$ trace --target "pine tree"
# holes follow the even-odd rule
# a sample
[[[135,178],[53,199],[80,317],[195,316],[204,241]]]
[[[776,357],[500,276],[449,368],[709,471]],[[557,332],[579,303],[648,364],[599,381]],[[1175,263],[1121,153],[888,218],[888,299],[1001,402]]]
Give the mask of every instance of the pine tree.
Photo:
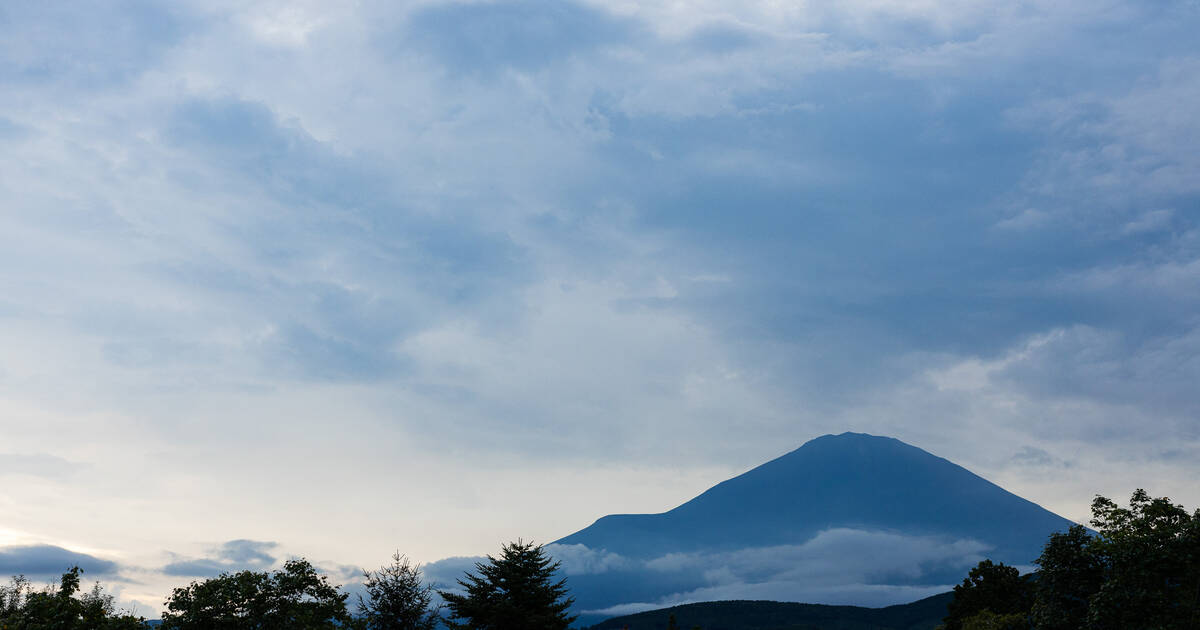
[[[542,546],[519,541],[504,545],[498,559],[488,555],[487,562],[475,563],[476,574],[468,573],[458,583],[466,593],[439,591],[452,616],[446,623],[455,630],[566,630],[576,617],[566,613],[575,600],[568,597],[565,579],[554,580],[561,565],[548,556]]]
[[[373,572],[364,571],[366,596],[359,595],[359,615],[367,630],[435,630],[439,623],[439,607],[433,605],[434,591],[432,586],[421,582],[421,566],[411,564],[406,557],[397,552],[392,557],[393,563]]]

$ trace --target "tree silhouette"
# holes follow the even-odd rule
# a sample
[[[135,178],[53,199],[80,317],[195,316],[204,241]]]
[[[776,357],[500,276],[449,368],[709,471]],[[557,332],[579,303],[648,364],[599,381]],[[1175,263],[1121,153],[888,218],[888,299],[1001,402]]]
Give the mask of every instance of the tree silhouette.
[[[145,620],[117,610],[112,595],[104,593],[99,583],[81,593],[81,570],[77,565],[62,575],[58,586],[49,586],[40,591],[32,590],[27,579],[22,576],[14,577],[9,586],[0,586],[0,630],[126,630],[143,629],[147,627]]]
[[[1105,569],[1103,582],[1089,601],[1089,626],[1099,630],[1133,628],[1153,628],[1163,630],[1193,630],[1200,627],[1200,509],[1190,515],[1182,506],[1171,503],[1169,498],[1151,498],[1142,488],[1133,492],[1128,509],[1121,507],[1105,497],[1097,496],[1092,505],[1093,518],[1091,523],[1100,534],[1091,546]]]
[[[439,607],[433,605],[434,591],[432,585],[422,585],[420,567],[411,563],[397,551],[392,557],[393,563],[373,572],[364,571],[364,584],[368,597],[359,596],[358,601],[359,614],[366,630],[436,630],[439,620]]]
[[[944,621],[944,630],[963,630],[968,619],[986,611],[999,616],[1018,614],[1025,616],[1032,605],[1032,588],[1028,579],[1021,576],[1017,568],[985,560],[970,570],[968,577],[961,584],[954,587],[954,598],[948,606],[948,614]]]
[[[1035,591],[1036,595],[1032,613],[1035,626],[1040,630],[1075,630],[1086,627],[1090,600],[1099,590],[1104,580],[1104,563],[1096,547],[1096,542],[1084,527],[1075,525],[1068,532],[1052,534],[1041,555],[1035,562],[1039,568]]]
[[[351,625],[353,621],[347,611],[345,603],[348,596],[333,585],[306,560],[297,559],[286,562],[283,569],[272,573],[243,571],[193,583],[186,587],[176,588],[166,603],[168,609],[162,616],[164,630],[333,630]]]
[[[519,541],[503,545],[499,558],[488,556],[487,562],[475,563],[476,574],[468,573],[457,581],[466,593],[439,591],[452,615],[446,624],[457,630],[566,630],[576,617],[566,613],[575,600],[568,597],[564,579],[554,580],[561,565],[548,556],[542,546]]]

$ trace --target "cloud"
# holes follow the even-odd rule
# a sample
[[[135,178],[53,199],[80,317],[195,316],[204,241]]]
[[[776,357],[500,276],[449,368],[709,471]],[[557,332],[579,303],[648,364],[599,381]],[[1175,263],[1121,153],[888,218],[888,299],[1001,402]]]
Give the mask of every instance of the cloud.
[[[536,70],[551,63],[560,63],[575,55],[586,53],[606,44],[618,43],[629,38],[638,23],[619,18],[608,12],[577,2],[534,1],[530,2],[456,2],[430,5],[410,15],[406,26],[407,36],[431,52],[456,74],[476,74],[509,67],[522,70]]]
[[[492,423],[572,416],[581,392],[514,402],[543,376],[519,382],[508,360],[479,364],[466,386],[426,344],[457,330],[468,353],[504,352],[514,364],[537,366],[548,354],[546,324],[568,332],[575,347],[641,346],[629,333],[650,321],[688,331],[674,341],[704,350],[679,361],[665,343],[591,384],[614,400],[634,382],[660,382],[659,393],[571,422],[571,430],[615,436],[633,456],[638,435],[598,428],[625,418],[659,416],[667,434],[707,416],[699,435],[719,430],[735,405],[674,414],[662,411],[703,383],[725,381],[768,433],[791,426],[789,409],[843,410],[864,392],[911,377],[931,354],[994,358],[1036,335],[1086,319],[1095,295],[1047,292],[1044,270],[1085,275],[1172,238],[1191,223],[1183,212],[1151,231],[1145,211],[1101,220],[1107,230],[1151,239],[1099,251],[1048,246],[1064,239],[1066,198],[1037,181],[1030,159],[1056,160],[1076,144],[1118,136],[1181,164],[1166,132],[1135,129],[1135,114],[1186,91],[1186,59],[1160,63],[1152,48],[1139,68],[1156,72],[1139,84],[1132,73],[1111,84],[1088,117],[1085,85],[1042,90],[1039,76],[1028,77],[1030,91],[953,73],[946,89],[884,61],[950,43],[1006,48],[1007,54],[988,59],[960,46],[938,49],[941,57],[1011,77],[1041,50],[1026,34],[1031,26],[1052,31],[1075,19],[1099,19],[1083,6],[981,14],[915,4],[795,13],[757,4],[733,11],[700,5],[674,23],[644,8],[609,9],[585,4],[452,3],[392,14],[346,13],[239,16],[229,27],[267,18],[302,30],[283,50],[211,21],[175,49],[154,49],[136,116],[119,108],[69,132],[85,134],[97,157],[158,166],[144,187],[113,163],[118,179],[100,189],[84,163],[55,170],[81,180],[26,188],[92,191],[86,203],[61,204],[59,220],[19,221],[38,240],[91,224],[88,260],[117,262],[87,267],[121,296],[96,295],[68,260],[76,249],[27,256],[27,276],[54,290],[16,295],[15,308],[71,313],[57,332],[96,335],[103,343],[101,374],[155,388],[263,390],[308,382],[356,385],[444,419],[420,426],[458,426],[458,435],[483,434]],[[345,116],[335,98],[299,98],[257,50],[268,44],[279,60],[324,83],[320,95],[365,91],[376,96],[345,106],[382,107]],[[469,86],[447,81],[401,52],[431,55],[465,75],[508,67],[533,73]],[[49,119],[26,148],[48,160],[83,160],[52,141],[68,132]],[[327,75],[314,51],[340,41],[361,63]],[[567,381],[590,382],[587,367],[564,356],[544,361]],[[346,25],[353,18],[392,34],[358,41]],[[50,218],[51,197],[24,191],[25,202]],[[537,76],[537,70],[567,59],[566,81]],[[385,115],[388,107],[401,107],[403,124],[360,126]],[[189,76],[183,90],[165,89],[158,79]],[[1175,131],[1186,135],[1186,118],[1164,116]],[[1052,72],[1092,63],[1064,58]],[[725,284],[688,282],[692,277],[723,277]],[[697,59],[696,45],[721,53]],[[546,314],[588,313],[550,322]]]
[[[1199,437],[1186,419],[1194,416],[1200,405],[1189,386],[1200,374],[1193,358],[1200,345],[1200,330],[1184,330],[1168,335],[1141,336],[1108,328],[1077,326],[1054,331],[1031,342],[1024,352],[1016,356],[996,375],[999,380],[1018,385],[1022,390],[1040,399],[1074,398],[1105,402],[1115,406],[1136,405],[1162,414],[1158,426],[1150,430],[1168,431],[1182,438],[1195,439]],[[1133,437],[1148,427],[1102,427],[1097,423],[1096,429],[1120,430]]]
[[[34,454],[0,453],[0,475],[24,475],[54,479],[62,479],[69,478],[85,466],[56,456],[45,454]]]
[[[779,601],[880,606],[906,602],[947,590],[965,570],[987,556],[988,545],[969,540],[952,541],[893,533],[847,529],[825,530],[804,544],[707,553],[673,554],[637,562],[630,572],[647,572],[659,575],[665,584],[673,582],[671,591],[644,589],[655,597],[639,602],[614,602],[586,611],[590,614],[616,614],[612,611],[632,610],[651,604],[657,607],[721,599],[767,599]],[[588,601],[586,607],[599,602]]]
[[[426,564],[422,568],[426,581],[438,588],[451,591],[461,590],[456,581],[463,578],[467,572],[476,572],[476,564],[487,562],[487,558],[482,556],[474,557],[459,557],[446,558]]]
[[[127,1],[110,11],[65,11],[27,7],[9,7],[5,9],[5,19],[10,24],[22,24],[24,28],[5,30],[9,36],[0,51],[7,63],[0,74],[6,82],[22,86],[45,84],[61,85],[69,91],[78,90],[84,91],[101,90],[133,81],[167,49],[181,37],[185,29],[182,11],[139,1]],[[46,37],[53,37],[58,43],[53,48],[42,45]],[[116,42],[105,33],[122,32],[125,36]]]
[[[267,570],[276,563],[278,559],[269,552],[279,545],[274,542],[257,541],[240,539],[226,542],[215,549],[210,557],[176,559],[160,569],[165,574],[171,576],[200,577],[214,577],[224,573],[245,570]]]
[[[546,551],[563,564],[563,571],[567,576],[576,575],[599,574],[636,568],[635,563],[630,559],[614,553],[603,550],[594,550],[582,544],[567,545],[559,544],[551,544],[546,546]]]
[[[0,575],[24,575],[37,579],[49,579],[56,578],[74,566],[79,566],[86,575],[93,577],[111,577],[117,574],[119,567],[115,562],[98,558],[89,554],[74,551],[54,545],[24,545],[16,546],[0,547]]]
[[[1070,462],[1059,459],[1043,449],[1031,446],[1024,446],[1011,457],[1014,464],[1024,467],[1045,468],[1059,468],[1072,466]]]
[[[880,606],[903,603],[947,590],[972,566],[987,556],[990,546],[971,540],[950,540],[888,532],[841,528],[824,530],[803,544],[632,558],[580,545],[547,545],[546,550],[562,564],[562,572],[578,601],[577,608],[587,615],[612,615],[699,601],[719,599],[758,599]],[[468,571],[475,572],[475,563],[487,561],[483,558],[452,558],[427,565],[427,576],[439,583],[450,584]]]

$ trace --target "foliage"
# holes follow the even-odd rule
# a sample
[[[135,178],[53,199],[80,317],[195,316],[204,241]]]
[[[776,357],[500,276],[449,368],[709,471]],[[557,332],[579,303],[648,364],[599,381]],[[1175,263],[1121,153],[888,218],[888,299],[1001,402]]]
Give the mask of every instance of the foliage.
[[[576,617],[566,614],[574,600],[568,597],[564,579],[553,580],[561,565],[549,557],[541,546],[519,541],[504,545],[499,558],[488,556],[486,563],[475,563],[476,574],[468,573],[457,583],[465,589],[465,594],[439,591],[453,617],[447,624],[452,628],[460,630],[566,630]]]
[[[282,569],[273,573],[245,571],[220,576],[175,589],[166,604],[168,610],[163,613],[163,629],[168,630],[317,630],[340,628],[353,623],[346,609],[347,596],[314,569],[305,559],[287,561]]]
[[[1027,630],[1029,626],[1028,615],[1024,613],[997,614],[989,610],[984,610],[963,620],[962,626],[963,630]]]
[[[1092,524],[1100,534],[1091,546],[1104,569],[1104,579],[1098,590],[1090,598],[1088,616],[1090,627],[1096,630],[1134,628],[1153,628],[1161,630],[1194,629],[1200,627],[1200,509],[1190,515],[1182,506],[1172,504],[1168,498],[1152,498],[1140,488],[1131,496],[1129,508],[1122,508],[1103,496],[1097,496],[1092,505]]]
[[[407,558],[397,552],[392,557],[393,563],[373,572],[364,571],[364,584],[368,597],[358,596],[358,608],[361,622],[367,630],[434,630],[438,627],[440,607],[433,605],[434,591],[432,585],[422,585],[419,565],[411,565]]]
[[[77,565],[63,574],[57,587],[49,586],[41,591],[34,591],[24,576],[14,576],[9,586],[0,586],[0,630],[131,630],[147,627],[145,620],[117,610],[112,595],[104,593],[98,582],[88,591],[80,593],[82,571]]]
[[[1032,615],[1035,627],[1041,630],[1076,630],[1086,627],[1090,600],[1099,591],[1104,579],[1105,564],[1096,546],[1096,540],[1084,527],[1075,525],[1066,532],[1051,535],[1041,555],[1035,562],[1039,566]]]
[[[1132,628],[1152,630],[1194,630],[1200,627],[1200,510],[1193,514],[1166,498],[1152,498],[1142,489],[1134,492],[1127,508],[1099,495],[1092,504],[1094,536],[1080,526],[1051,536],[1036,562],[1039,567],[1030,615],[1035,630],[1124,630]],[[996,613],[1015,612],[993,608]]]
[[[986,611],[996,615],[1026,615],[1031,608],[1033,597],[1033,589],[1029,578],[1021,576],[1017,568],[984,560],[971,570],[962,583],[954,587],[954,597],[948,607],[948,614],[944,620],[944,629],[949,630],[964,630],[967,619]]]

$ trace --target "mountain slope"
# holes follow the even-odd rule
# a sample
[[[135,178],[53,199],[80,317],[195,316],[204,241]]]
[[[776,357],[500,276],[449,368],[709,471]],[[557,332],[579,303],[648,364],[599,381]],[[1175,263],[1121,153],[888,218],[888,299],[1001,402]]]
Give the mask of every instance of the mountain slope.
[[[670,511],[659,514],[617,515],[605,516],[586,528],[559,540],[558,544],[580,544],[629,557],[641,558],[700,551],[708,552],[801,543],[830,528],[850,528],[983,541],[994,548],[990,558],[1012,564],[1028,564],[1037,556],[1049,533],[1067,529],[1072,523],[940,457],[892,438],[850,433],[815,438],[798,449],[718,485]]]
[[[590,630],[666,630],[670,616],[674,615],[678,627],[687,629],[697,626],[707,630],[933,630],[945,616],[953,593],[944,593],[910,603],[880,608],[868,608],[849,606],[832,606],[765,601],[728,601],[696,603],[612,618],[590,627]]]

